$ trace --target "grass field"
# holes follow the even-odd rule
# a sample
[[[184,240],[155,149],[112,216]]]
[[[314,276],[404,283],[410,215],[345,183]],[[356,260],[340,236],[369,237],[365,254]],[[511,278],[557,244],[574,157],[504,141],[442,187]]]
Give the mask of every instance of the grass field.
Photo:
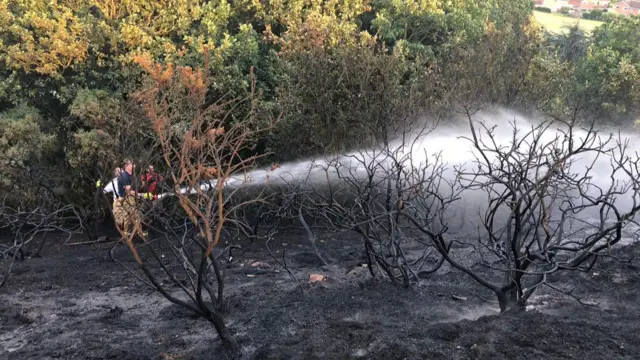
[[[566,31],[565,27],[574,25],[575,23],[579,23],[580,28],[589,33],[599,26],[604,23],[599,21],[580,19],[573,18],[559,14],[552,14],[536,11],[534,11],[534,16],[537,22],[541,24],[547,31],[558,33]]]

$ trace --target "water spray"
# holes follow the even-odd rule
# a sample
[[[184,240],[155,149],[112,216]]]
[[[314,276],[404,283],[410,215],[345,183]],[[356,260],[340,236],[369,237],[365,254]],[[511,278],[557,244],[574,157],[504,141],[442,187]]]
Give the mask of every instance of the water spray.
[[[344,174],[348,173],[349,177],[362,179],[368,175],[367,164],[378,162],[386,168],[392,167],[390,161],[392,153],[396,158],[408,156],[412,158],[404,165],[420,167],[433,162],[434,156],[439,156],[439,161],[446,165],[447,171],[442,174],[452,181],[456,176],[454,166],[477,167],[478,154],[468,138],[469,128],[468,123],[441,126],[426,135],[415,138],[408,141],[391,143],[387,148],[377,147],[355,151],[345,154],[287,163],[276,166],[268,167],[233,175],[224,180],[224,188],[259,187],[300,183],[315,185],[327,184],[327,181],[339,181],[338,169]],[[537,124],[533,121],[515,113],[504,110],[493,112],[479,112],[474,117],[474,121],[491,131],[501,147],[518,146],[537,146],[527,141],[524,135],[531,131]],[[594,159],[593,155],[587,155],[576,160],[571,166],[572,171],[584,171],[587,166],[594,166],[593,175],[590,179],[591,183],[600,186],[609,186],[612,181],[608,173],[608,161],[604,159]],[[180,195],[196,195],[199,191],[206,192],[215,191],[219,180],[215,179],[201,182],[198,188],[184,187],[180,188]],[[566,135],[558,129],[550,128],[542,134],[545,142],[557,139],[560,144]],[[640,143],[637,137],[628,136],[624,141],[628,141],[631,149],[637,148]],[[177,195],[174,191],[158,194],[158,200]],[[579,139],[587,135],[585,131],[573,132],[573,137]],[[466,200],[474,202],[474,194],[465,194]],[[514,136],[512,124],[516,124],[519,132]],[[618,196],[617,201],[625,201],[624,197]],[[521,141],[513,142],[519,136]]]

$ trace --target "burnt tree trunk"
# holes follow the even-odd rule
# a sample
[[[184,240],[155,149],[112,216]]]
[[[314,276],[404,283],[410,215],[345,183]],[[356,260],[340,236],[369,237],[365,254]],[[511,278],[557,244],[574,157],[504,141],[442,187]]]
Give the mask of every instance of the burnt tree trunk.
[[[231,334],[229,330],[225,324],[221,314],[218,311],[210,313],[208,319],[214,326],[218,335],[220,338],[225,349],[232,352],[236,352],[239,350],[239,346]]]
[[[526,300],[520,296],[518,287],[514,285],[510,285],[502,288],[497,294],[500,310],[501,313],[504,313],[514,311],[519,311],[524,309],[526,304],[525,303]]]

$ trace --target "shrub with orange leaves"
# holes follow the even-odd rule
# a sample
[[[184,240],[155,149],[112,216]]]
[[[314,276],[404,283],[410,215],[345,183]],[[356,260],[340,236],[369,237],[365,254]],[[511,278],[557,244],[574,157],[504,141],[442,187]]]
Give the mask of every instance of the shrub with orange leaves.
[[[224,133],[224,128],[220,127],[216,128],[213,128],[208,130],[208,133],[211,135],[223,135]]]
[[[194,72],[191,67],[185,66],[187,67],[181,67],[178,69],[180,78],[182,83],[191,93],[196,94],[204,92],[206,90],[205,81],[205,77],[204,73],[201,68]]]
[[[218,174],[218,170],[217,169],[213,167],[209,167],[206,172],[206,176],[208,179],[212,179],[216,178]]]
[[[209,129],[207,133],[208,135],[209,141],[213,142],[214,140],[215,142],[216,137],[224,134],[224,129],[221,127],[217,128],[215,128]]]
[[[241,155],[253,146],[249,139],[260,136],[273,128],[273,122],[255,121],[255,112],[251,110],[255,103],[255,78],[251,84],[250,94],[247,98],[228,100],[224,99],[208,104],[204,96],[207,90],[207,74],[205,70],[185,67],[162,66],[141,54],[136,61],[148,74],[145,85],[136,95],[151,122],[158,141],[157,147],[169,180],[174,184],[179,204],[188,217],[194,229],[191,243],[197,243],[196,249],[183,250],[183,245],[173,247],[185,262],[181,268],[187,270],[185,283],[208,285],[204,291],[185,286],[178,280],[178,275],[169,267],[161,266],[159,270],[148,270],[144,272],[155,284],[158,277],[169,278],[186,294],[186,301],[177,300],[166,292],[161,291],[168,299],[193,310],[214,324],[219,336],[224,343],[231,346],[234,342],[223,321],[221,310],[224,305],[223,291],[224,287],[223,265],[214,254],[214,250],[221,241],[231,241],[230,232],[222,229],[242,222],[236,209],[263,200],[259,197],[234,204],[234,192],[223,189],[224,182],[220,181],[213,189],[206,189],[201,186],[204,181],[227,178],[245,171],[261,156],[242,157]],[[152,258],[148,259],[138,253],[135,247],[129,246],[134,256],[145,270],[145,261],[158,259]],[[181,236],[165,236],[166,241],[174,241]],[[164,211],[161,203],[153,208],[157,212]],[[215,283],[219,287],[217,292],[210,288]],[[249,106],[237,106],[245,101]],[[157,274],[152,271],[164,271],[164,274]],[[176,211],[169,207],[165,211]],[[209,68],[205,61],[204,69]]]
[[[191,138],[190,143],[191,148],[194,149],[198,149],[202,146],[202,142],[199,140],[195,138]]]
[[[167,128],[167,124],[169,123],[169,119],[165,116],[156,116],[152,124],[154,132],[161,138],[164,134]]]
[[[165,67],[158,63],[154,61],[149,53],[146,52],[139,55],[136,55],[133,59],[134,63],[140,66],[160,85],[164,85],[168,84],[174,75],[174,68],[173,64],[169,64]]]

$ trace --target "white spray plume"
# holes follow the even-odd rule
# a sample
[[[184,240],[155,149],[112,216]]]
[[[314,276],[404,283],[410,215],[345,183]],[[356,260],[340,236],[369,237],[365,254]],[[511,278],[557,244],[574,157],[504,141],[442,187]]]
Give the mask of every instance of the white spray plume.
[[[268,168],[254,170],[249,172],[232,176],[226,180],[225,187],[261,186],[268,184],[282,184],[296,182],[306,182],[320,184],[327,181],[326,169],[329,163],[339,163],[342,168],[350,170],[352,176],[366,176],[363,164],[372,161],[382,161],[380,152],[374,149],[355,151],[339,156],[323,157],[295,162],[285,163],[274,169]],[[468,121],[458,119],[449,123],[442,123],[427,135],[420,137],[410,148],[397,141],[391,148],[405,146],[395,154],[411,153],[413,164],[424,164],[436,154],[440,154],[440,160],[445,163],[448,169],[446,175],[453,177],[453,168],[460,165],[473,166],[475,155],[479,155],[469,140],[471,133]],[[473,121],[493,129],[493,138],[499,145],[510,146],[513,141],[513,124],[517,125],[521,137],[533,128],[541,123],[542,119],[532,119],[513,111],[499,109],[488,111],[481,111],[473,115]],[[622,179],[611,179],[611,169],[609,159],[604,157],[596,162],[591,175],[593,184],[602,187],[609,187],[613,181]],[[572,165],[571,172],[579,172],[594,161],[593,154],[585,154]],[[620,140],[629,142],[628,154],[633,156],[640,143],[640,137],[628,133]],[[549,128],[543,135],[543,139],[549,141],[562,134],[555,128]],[[201,189],[205,191],[216,186],[216,180],[201,183]],[[578,130],[574,132],[575,139],[582,139],[588,134],[582,130]],[[196,189],[182,188],[181,193],[196,193]],[[476,127],[479,136],[489,140],[480,127]],[[606,132],[600,132],[598,136],[608,138],[610,134]],[[466,194],[467,200],[473,201],[474,195]],[[162,197],[171,194],[165,193],[158,197]],[[336,177],[330,172],[329,176]]]

